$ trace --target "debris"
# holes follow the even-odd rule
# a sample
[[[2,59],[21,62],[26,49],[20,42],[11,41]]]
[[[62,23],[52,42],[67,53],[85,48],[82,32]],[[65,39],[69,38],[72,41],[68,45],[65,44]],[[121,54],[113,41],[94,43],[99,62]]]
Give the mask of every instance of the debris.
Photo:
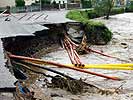
[[[30,67],[29,69],[30,65],[29,67],[23,64],[17,63],[15,64],[20,64],[22,66],[26,68],[28,68],[28,70],[35,72],[35,73],[44,75],[44,76],[52,78],[51,82],[53,83],[47,83],[46,85],[49,87],[55,88],[59,88],[64,89],[74,94],[85,92],[95,93],[99,93],[100,90],[100,93],[105,94],[109,93],[111,92],[107,90],[106,91],[97,87],[97,86],[87,83],[83,82],[82,79],[78,80],[72,78],[66,77],[68,78],[64,78],[60,76],[58,76],[58,75],[54,77],[54,76],[44,74],[46,73],[36,71],[31,69]],[[34,64],[33,66],[35,66]],[[107,91],[107,93],[105,92]]]
[[[122,41],[121,46],[126,49],[128,47],[127,43],[123,43]]]

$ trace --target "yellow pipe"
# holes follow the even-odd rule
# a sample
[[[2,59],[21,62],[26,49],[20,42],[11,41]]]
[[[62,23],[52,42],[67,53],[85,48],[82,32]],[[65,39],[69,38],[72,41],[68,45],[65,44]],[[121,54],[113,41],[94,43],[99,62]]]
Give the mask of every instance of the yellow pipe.
[[[127,67],[131,66],[130,67],[132,66],[133,68],[133,63],[128,63],[124,64],[125,63],[121,64],[86,64],[89,65],[94,66],[92,65],[96,66],[94,65],[99,66],[99,65],[102,66],[116,66]]]
[[[93,69],[102,69],[115,70],[133,70],[133,66],[129,67],[131,66],[115,66],[117,65],[113,66],[109,65],[110,66],[106,65],[107,66],[100,64],[102,65],[98,64],[100,65],[93,65],[85,64],[85,66],[84,67],[80,66],[78,67],[83,68],[88,69],[86,68]],[[76,67],[72,64],[66,64],[71,67]]]
[[[86,68],[95,69],[102,69],[115,70],[133,70],[133,64],[131,63],[128,63],[124,64],[85,64],[85,66],[84,67],[80,66],[78,67],[83,68],[88,69]],[[30,62],[38,64],[49,65],[47,64],[40,60],[41,61],[30,61]],[[64,64],[69,66],[72,67],[76,67],[72,64]],[[30,60],[26,60],[24,61],[28,61]]]

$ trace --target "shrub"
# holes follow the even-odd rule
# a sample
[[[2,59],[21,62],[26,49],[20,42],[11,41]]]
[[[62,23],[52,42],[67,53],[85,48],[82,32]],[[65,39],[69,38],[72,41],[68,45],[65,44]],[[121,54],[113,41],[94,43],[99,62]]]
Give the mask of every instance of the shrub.
[[[113,8],[111,12],[111,15],[120,14],[125,12],[125,9],[122,7],[118,8]]]
[[[95,18],[100,17],[100,15],[94,10],[88,10],[84,11],[88,14],[88,18],[92,19]]]

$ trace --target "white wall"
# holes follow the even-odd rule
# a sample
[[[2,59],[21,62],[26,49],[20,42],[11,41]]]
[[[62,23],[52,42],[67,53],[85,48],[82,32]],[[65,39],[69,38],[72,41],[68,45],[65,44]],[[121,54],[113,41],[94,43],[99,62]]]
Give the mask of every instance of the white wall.
[[[35,3],[35,0],[23,0],[25,1],[25,5],[32,5],[30,4]]]
[[[13,6],[15,6],[15,0],[0,0],[0,7]],[[25,5],[30,5],[36,1],[34,0],[23,0],[25,1]]]
[[[15,0],[0,0],[0,7],[13,6],[15,6]]]

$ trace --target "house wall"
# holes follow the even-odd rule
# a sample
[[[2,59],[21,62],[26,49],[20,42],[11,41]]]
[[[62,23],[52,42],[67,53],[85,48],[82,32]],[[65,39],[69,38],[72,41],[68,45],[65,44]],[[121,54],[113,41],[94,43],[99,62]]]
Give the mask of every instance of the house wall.
[[[25,1],[25,5],[32,5],[30,4],[35,3],[35,1],[40,1],[38,0],[23,0]]]

